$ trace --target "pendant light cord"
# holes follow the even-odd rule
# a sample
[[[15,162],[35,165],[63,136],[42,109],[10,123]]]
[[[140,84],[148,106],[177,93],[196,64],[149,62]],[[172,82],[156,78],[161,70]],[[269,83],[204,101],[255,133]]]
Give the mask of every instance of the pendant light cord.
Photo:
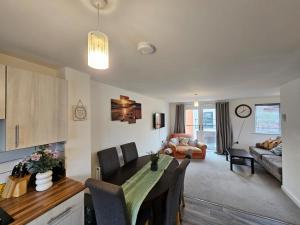
[[[97,26],[98,32],[100,29],[99,30],[100,25],[100,11],[99,13],[100,9],[99,10],[100,6],[100,3],[98,0],[97,9],[97,13],[98,19]]]

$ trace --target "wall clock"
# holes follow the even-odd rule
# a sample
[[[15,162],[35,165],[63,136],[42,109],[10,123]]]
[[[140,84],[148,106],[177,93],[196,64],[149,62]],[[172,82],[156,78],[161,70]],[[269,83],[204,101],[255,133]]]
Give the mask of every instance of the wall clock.
[[[235,109],[235,113],[238,117],[242,118],[246,118],[250,116],[252,114],[252,110],[250,106],[245,104],[240,104],[242,105],[238,105]]]

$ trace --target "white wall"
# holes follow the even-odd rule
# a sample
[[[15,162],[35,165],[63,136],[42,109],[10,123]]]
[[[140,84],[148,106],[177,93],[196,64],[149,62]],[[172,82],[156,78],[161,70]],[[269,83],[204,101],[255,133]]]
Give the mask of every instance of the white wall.
[[[91,119],[90,88],[90,76],[87,74],[79,72],[75,70],[69,68],[65,68],[64,73],[65,77],[68,82],[68,140],[65,146],[66,166],[66,170],[67,176],[77,180],[83,181],[87,178],[91,176]],[[80,99],[87,108],[87,120],[83,121],[73,121],[72,116],[72,106],[77,104]]]
[[[280,97],[263,97],[261,98],[247,98],[243,99],[231,100],[229,101],[230,105],[230,113],[233,129],[234,142],[237,141],[239,133],[241,129],[244,120],[245,122],[239,140],[239,144],[234,145],[233,147],[238,148],[249,149],[249,146],[254,146],[257,142],[261,142],[271,137],[271,138],[275,138],[279,135],[271,135],[259,134],[255,133],[255,104],[274,103],[280,103]],[[252,115],[249,117],[245,119],[240,118],[235,115],[235,108],[241,104],[245,104],[249,105],[252,109]]]
[[[95,81],[91,81],[91,95],[92,117],[92,174],[95,175],[95,170],[98,165],[97,152],[106,148],[115,146],[119,147],[119,145],[134,141],[137,145],[140,156],[146,154],[150,151],[158,151],[161,147],[161,141],[166,139],[169,129],[168,125],[169,111],[169,105],[164,101],[155,99],[132,92],[111,86]],[[111,121],[111,99],[119,99],[120,95],[124,95],[137,102],[142,104],[142,119],[137,120],[135,124],[128,124],[127,122]],[[152,116],[154,112],[165,113],[166,119],[166,127],[161,129],[156,130],[152,128]]]
[[[281,91],[281,106],[282,114],[286,114],[286,121],[282,121],[283,150],[283,183],[282,188],[291,199],[300,207],[300,174],[299,176],[300,168],[300,146],[299,142],[300,138],[300,107],[299,103],[300,101],[300,79],[297,79],[282,86]]]

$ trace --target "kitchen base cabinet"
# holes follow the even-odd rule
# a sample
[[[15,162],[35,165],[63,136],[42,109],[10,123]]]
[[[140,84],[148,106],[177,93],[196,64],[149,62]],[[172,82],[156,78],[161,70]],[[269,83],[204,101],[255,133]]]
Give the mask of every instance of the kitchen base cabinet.
[[[82,191],[54,208],[50,210],[41,216],[27,224],[30,225],[40,225],[44,224],[55,225],[83,225],[84,223],[84,195],[83,191]]]

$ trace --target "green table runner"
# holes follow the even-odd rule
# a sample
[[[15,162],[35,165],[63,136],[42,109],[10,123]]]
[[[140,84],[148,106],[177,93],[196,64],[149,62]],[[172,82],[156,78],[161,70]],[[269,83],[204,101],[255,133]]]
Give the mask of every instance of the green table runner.
[[[158,171],[151,171],[150,167],[151,161],[149,162],[133,176],[122,185],[124,193],[129,216],[131,220],[131,225],[135,225],[139,209],[144,200],[148,194],[155,185],[159,180],[163,174],[165,169],[167,168],[173,159],[173,157],[166,155],[160,155],[158,162]]]

